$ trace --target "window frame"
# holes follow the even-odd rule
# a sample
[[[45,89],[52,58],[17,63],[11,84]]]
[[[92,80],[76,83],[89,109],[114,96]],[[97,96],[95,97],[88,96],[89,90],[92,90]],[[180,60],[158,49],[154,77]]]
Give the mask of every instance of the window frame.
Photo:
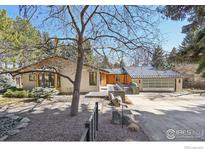
[[[97,72],[89,72],[89,85],[92,86],[96,86],[97,84]]]

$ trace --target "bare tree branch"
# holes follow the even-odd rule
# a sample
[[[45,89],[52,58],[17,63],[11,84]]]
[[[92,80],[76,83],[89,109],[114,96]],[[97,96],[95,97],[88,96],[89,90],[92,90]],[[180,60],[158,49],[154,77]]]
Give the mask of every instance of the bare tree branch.
[[[34,69],[36,70],[21,71],[16,70],[18,71],[10,71],[0,72],[0,76],[2,74],[9,74],[14,77],[18,75],[32,73],[38,73],[36,72],[43,73],[53,73],[58,75],[62,77],[68,79],[73,85],[74,82],[70,77],[60,73],[56,71],[44,70],[40,69],[42,70],[38,69]]]

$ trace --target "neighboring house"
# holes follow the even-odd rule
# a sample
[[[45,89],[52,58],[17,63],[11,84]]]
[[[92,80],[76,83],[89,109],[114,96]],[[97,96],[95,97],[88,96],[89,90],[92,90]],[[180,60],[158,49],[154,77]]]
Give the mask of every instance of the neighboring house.
[[[105,70],[109,72],[109,74],[103,76],[104,78],[103,80],[102,78],[103,84],[104,86],[106,82],[108,84],[113,84],[118,83],[127,84],[131,82],[136,82],[139,86],[140,91],[172,91],[181,92],[182,90],[182,86],[183,80],[182,76],[178,73],[172,70],[158,70],[155,68],[151,66],[140,66],[138,67],[125,67],[117,69],[107,69]]]
[[[60,93],[65,94],[72,93],[73,89],[73,84],[66,78],[65,78],[53,73],[39,73],[35,72],[37,73],[29,73],[20,75],[17,77],[20,85],[23,89],[30,90],[34,88],[35,87],[47,87],[59,89]],[[53,56],[55,57],[50,57],[42,60],[37,63],[21,68],[17,71],[21,71],[23,72],[31,70],[45,69],[56,70],[60,73],[64,75],[68,76],[73,80],[74,80],[76,67],[77,65],[76,63],[72,61],[58,56]],[[104,70],[95,68],[95,67],[84,64],[82,72],[82,78],[80,87],[80,93],[84,93],[92,91],[99,91],[100,89],[100,73],[106,73],[106,71]],[[21,81],[19,81],[19,76],[20,78]]]
[[[114,69],[100,69],[90,65],[84,64],[82,72],[82,76],[80,92],[82,93],[94,91],[100,91],[100,88],[109,84],[114,84],[118,83],[125,84],[130,84],[131,82],[135,82],[139,85],[140,91],[175,91],[179,92],[182,91],[182,84],[183,80],[180,74],[171,70],[161,71],[149,66],[135,67],[126,67]],[[23,74],[18,76],[18,82],[23,89],[31,90],[35,87],[49,87],[58,89],[62,93],[72,93],[73,89],[73,86],[68,79],[53,73],[39,73],[31,73]],[[19,71],[24,71],[43,69],[57,70],[57,72],[70,77],[73,81],[74,80],[76,68],[76,63],[70,60],[57,56],[54,57],[50,57],[42,60],[37,63],[24,67],[19,69]]]

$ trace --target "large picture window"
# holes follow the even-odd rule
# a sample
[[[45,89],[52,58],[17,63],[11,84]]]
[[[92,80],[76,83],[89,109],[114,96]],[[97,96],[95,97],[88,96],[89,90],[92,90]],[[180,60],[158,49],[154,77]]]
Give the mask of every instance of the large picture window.
[[[97,85],[97,72],[89,72],[89,85],[93,85],[91,86]]]
[[[38,85],[41,87],[42,87],[46,88],[44,87],[53,88],[55,87],[55,75],[52,73],[40,73],[39,76],[39,80],[37,81],[39,81]]]

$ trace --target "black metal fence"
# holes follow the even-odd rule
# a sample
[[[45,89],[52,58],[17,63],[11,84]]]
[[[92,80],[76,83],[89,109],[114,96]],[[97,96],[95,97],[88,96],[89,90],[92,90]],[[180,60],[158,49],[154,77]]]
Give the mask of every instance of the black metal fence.
[[[94,141],[96,137],[96,132],[98,129],[98,102],[96,102],[94,109],[90,117],[89,116],[89,120],[85,123],[85,129],[82,136],[81,137],[80,141]]]

